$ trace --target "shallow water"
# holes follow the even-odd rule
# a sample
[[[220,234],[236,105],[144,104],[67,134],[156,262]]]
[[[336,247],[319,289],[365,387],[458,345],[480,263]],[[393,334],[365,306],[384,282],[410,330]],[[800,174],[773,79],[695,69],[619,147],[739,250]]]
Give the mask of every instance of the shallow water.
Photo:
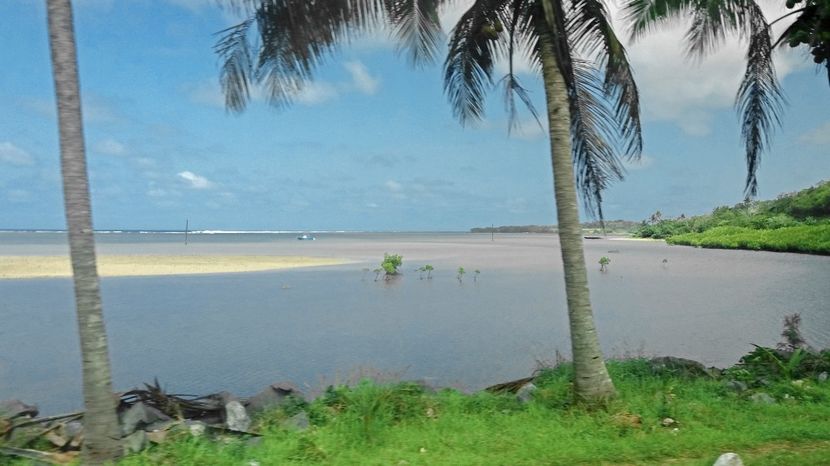
[[[556,350],[568,355],[569,347],[561,262],[555,235],[496,235],[448,234],[317,234],[318,242],[296,241],[293,235],[197,235],[186,248],[178,235],[100,235],[100,253],[167,254],[280,254],[342,257],[355,261],[352,265],[302,270],[240,274],[102,279],[102,286],[116,388],[127,389],[158,378],[170,391],[199,394],[227,389],[245,396],[276,380],[289,380],[314,390],[367,368],[470,390],[529,375],[539,360],[552,361]],[[669,354],[696,359],[711,365],[730,366],[754,344],[772,345],[779,339],[783,315],[801,312],[805,337],[816,347],[830,346],[830,257],[758,252],[709,250],[668,246],[661,242],[586,240],[585,244],[595,316],[604,351],[610,356]],[[0,399],[15,397],[39,404],[44,412],[65,411],[81,407],[79,358],[70,279],[0,280]],[[4,233],[0,235],[0,255],[65,253],[64,235]],[[361,270],[375,267],[385,251],[404,255],[404,276],[388,282],[374,282],[374,274]],[[433,280],[420,280],[414,269],[428,262],[436,267]],[[608,273],[600,273],[597,262],[602,255],[612,258]],[[461,264],[468,272],[462,284],[455,280],[455,270]],[[475,282],[474,269],[482,270]]]

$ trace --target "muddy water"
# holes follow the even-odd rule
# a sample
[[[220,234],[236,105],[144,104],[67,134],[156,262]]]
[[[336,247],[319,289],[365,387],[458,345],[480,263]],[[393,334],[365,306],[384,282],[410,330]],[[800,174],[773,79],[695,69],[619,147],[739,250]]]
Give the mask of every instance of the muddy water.
[[[317,234],[318,241],[297,241],[294,235],[197,235],[186,248],[178,235],[102,235],[98,240],[100,253],[167,254],[281,254],[342,257],[355,261],[352,265],[318,269],[223,275],[102,279],[115,385],[124,390],[157,377],[170,390],[196,394],[229,389],[244,396],[274,381],[287,379],[312,388],[374,371],[469,389],[528,375],[538,361],[552,360],[556,350],[568,355],[569,347],[561,262],[555,235],[483,235],[437,234]],[[770,345],[778,341],[783,315],[801,312],[805,337],[816,347],[830,346],[830,257],[758,252],[709,250],[668,246],[660,242],[589,240],[585,243],[595,315],[603,347],[609,356],[668,354],[696,359],[710,365],[730,366],[755,343]],[[40,404],[47,413],[80,407],[79,355],[69,279],[0,281],[0,399],[15,397]],[[62,234],[0,234],[0,255],[65,253]],[[403,276],[389,282],[375,280],[371,271],[385,251],[404,255]],[[433,280],[422,280],[414,269],[428,262],[436,268]],[[612,259],[608,272],[600,273],[597,262],[602,255]],[[461,284],[455,277],[458,265],[468,270]]]

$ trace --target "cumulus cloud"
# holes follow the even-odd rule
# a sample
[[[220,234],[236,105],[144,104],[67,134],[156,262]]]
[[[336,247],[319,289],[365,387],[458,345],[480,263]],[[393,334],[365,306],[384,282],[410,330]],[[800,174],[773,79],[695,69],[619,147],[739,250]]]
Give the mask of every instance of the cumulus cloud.
[[[821,125],[803,134],[799,137],[799,141],[802,143],[814,145],[830,145],[830,121],[826,121]]]
[[[206,178],[202,176],[196,174],[190,171],[182,171],[176,175],[185,182],[189,188],[196,189],[207,189],[211,188],[215,185]]]
[[[109,138],[97,142],[94,148],[95,151],[106,155],[120,156],[126,154],[127,151],[125,146],[121,143],[114,139]]]
[[[337,98],[339,94],[336,88],[332,85],[323,81],[312,81],[303,86],[303,88],[297,92],[294,98],[298,103],[306,105],[316,105]]]
[[[34,164],[34,158],[29,153],[9,142],[0,142],[0,163],[4,163],[17,166],[28,166]]]
[[[384,183],[384,185],[389,191],[394,192],[401,192],[403,189],[403,185],[400,183],[393,180],[389,180]]]
[[[376,93],[380,84],[380,80],[370,75],[370,74],[364,64],[358,61],[351,61],[344,63],[344,66],[350,74],[355,88],[361,92],[368,95],[372,95]]]

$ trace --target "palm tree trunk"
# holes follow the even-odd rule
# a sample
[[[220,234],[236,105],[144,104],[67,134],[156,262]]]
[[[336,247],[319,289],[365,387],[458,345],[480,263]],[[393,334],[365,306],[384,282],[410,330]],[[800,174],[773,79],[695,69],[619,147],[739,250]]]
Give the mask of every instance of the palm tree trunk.
[[[563,260],[574,370],[575,397],[579,402],[596,403],[614,397],[615,390],[602,356],[591,308],[577,201],[570,134],[570,115],[567,88],[550,41],[547,37],[541,37],[540,42],[543,76],[547,103],[555,197],[558,221],[558,232]]]
[[[77,317],[81,347],[85,410],[83,464],[101,464],[115,459],[121,454],[119,429],[112,387],[107,341],[103,318],[96,262],[82,124],[80,95],[71,4],[69,0],[47,0],[50,43],[57,103],[60,140],[61,164],[70,253],[73,272]]]

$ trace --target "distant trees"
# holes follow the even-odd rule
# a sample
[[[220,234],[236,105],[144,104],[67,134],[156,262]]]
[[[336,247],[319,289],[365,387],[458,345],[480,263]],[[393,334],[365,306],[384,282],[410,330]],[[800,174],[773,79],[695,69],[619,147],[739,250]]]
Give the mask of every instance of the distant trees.
[[[60,141],[61,168],[78,325],[81,346],[84,404],[84,437],[82,460],[84,464],[94,465],[112,462],[121,455],[120,432],[112,386],[107,340],[104,323],[97,270],[83,132],[79,82],[71,0],[47,0],[47,8],[49,39],[57,104]]]

